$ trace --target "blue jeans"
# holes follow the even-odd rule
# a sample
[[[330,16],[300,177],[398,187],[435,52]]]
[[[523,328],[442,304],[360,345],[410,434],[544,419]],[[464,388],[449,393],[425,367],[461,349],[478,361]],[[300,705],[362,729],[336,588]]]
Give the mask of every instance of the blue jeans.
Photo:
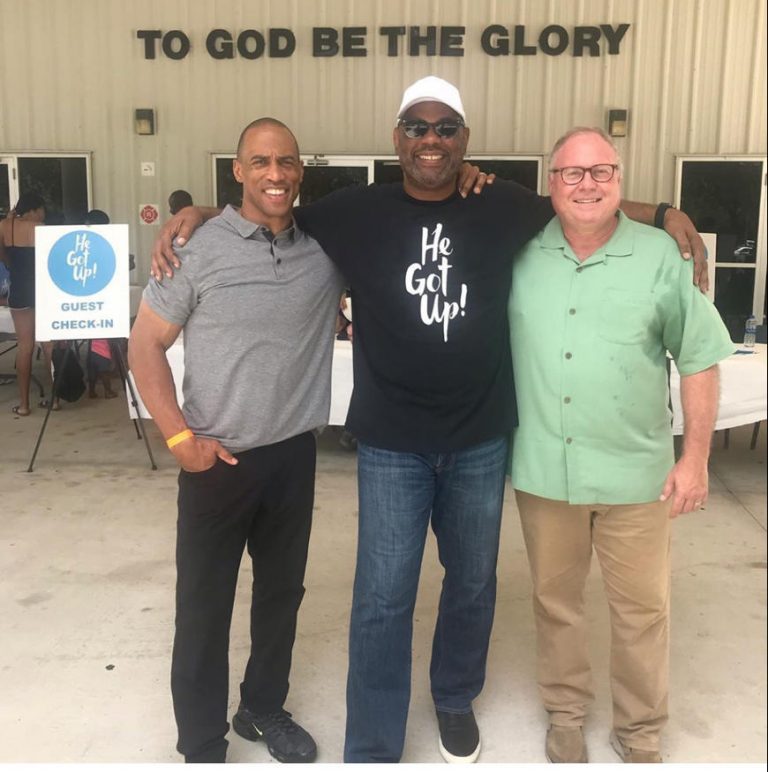
[[[466,714],[482,688],[496,595],[496,569],[508,443],[504,437],[453,453],[424,455],[390,451],[358,444],[359,536],[350,633],[346,739],[344,758],[346,762],[398,762],[402,754],[410,693],[413,614],[427,530],[430,521],[437,540],[440,561],[445,570],[430,666],[431,690],[437,710]]]

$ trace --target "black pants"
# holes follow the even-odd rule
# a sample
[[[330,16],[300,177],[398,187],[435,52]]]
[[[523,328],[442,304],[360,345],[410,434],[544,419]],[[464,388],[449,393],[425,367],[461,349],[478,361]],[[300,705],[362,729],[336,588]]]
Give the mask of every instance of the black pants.
[[[180,472],[178,496],[176,622],[171,678],[174,709],[179,733],[178,749],[188,761],[224,762],[226,746],[229,669],[228,664],[229,634],[239,566],[245,545],[252,560],[251,651],[241,687],[241,704],[256,713],[278,711],[286,700],[297,614],[304,592],[303,584],[313,508],[316,442],[311,432],[287,440],[237,454],[239,463],[232,467],[219,460],[212,469],[199,473]]]

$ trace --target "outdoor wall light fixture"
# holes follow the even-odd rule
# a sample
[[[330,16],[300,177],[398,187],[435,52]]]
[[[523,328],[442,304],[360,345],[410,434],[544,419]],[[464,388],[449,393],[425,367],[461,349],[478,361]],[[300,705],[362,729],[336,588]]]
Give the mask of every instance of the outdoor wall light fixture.
[[[155,135],[155,118],[154,109],[136,109],[134,119],[135,131],[137,135]]]
[[[624,109],[615,109],[613,110],[609,110],[608,117],[608,134],[613,137],[627,137],[628,111]]]

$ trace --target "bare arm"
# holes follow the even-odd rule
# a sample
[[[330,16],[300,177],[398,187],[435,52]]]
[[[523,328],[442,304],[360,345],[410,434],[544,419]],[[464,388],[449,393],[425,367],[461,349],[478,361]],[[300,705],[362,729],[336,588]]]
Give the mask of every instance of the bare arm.
[[[170,323],[154,312],[143,300],[130,335],[128,355],[129,365],[142,398],[165,440],[189,429],[177,401],[172,373],[165,354],[181,332],[181,326]],[[171,451],[183,468],[194,473],[212,467],[218,457],[230,464],[238,463],[236,459],[215,440],[193,436],[174,446]]]
[[[183,246],[198,227],[206,221],[220,214],[221,210],[213,207],[190,206],[182,209],[164,223],[152,247],[150,275],[158,281],[162,281],[164,275],[169,277],[173,276],[173,268],[180,268],[180,262],[173,249],[174,238],[179,246]],[[466,197],[470,190],[478,195],[486,184],[493,184],[496,175],[483,172],[476,166],[465,161],[461,166],[457,185],[461,196]]]
[[[706,263],[707,258],[705,246],[701,237],[687,214],[675,208],[668,208],[664,215],[664,228],[677,243],[681,254],[684,259],[694,258],[694,283],[703,293],[707,292],[709,281]],[[620,206],[626,216],[638,222],[653,225],[657,206],[651,204],[622,200]]]
[[[684,419],[683,452],[681,457],[668,475],[660,499],[665,500],[674,496],[670,517],[698,509],[706,502],[708,494],[708,461],[712,435],[717,415],[719,392],[719,368],[715,365],[701,372],[681,377],[681,397]]]
[[[163,225],[160,232],[153,245],[152,252],[151,275],[158,281],[162,281],[163,275],[170,277],[174,274],[172,269],[180,267],[180,262],[173,249],[173,240],[176,239],[179,246],[183,246],[191,236],[196,229],[206,221],[220,214],[221,210],[213,207],[189,206],[180,210],[167,221]]]

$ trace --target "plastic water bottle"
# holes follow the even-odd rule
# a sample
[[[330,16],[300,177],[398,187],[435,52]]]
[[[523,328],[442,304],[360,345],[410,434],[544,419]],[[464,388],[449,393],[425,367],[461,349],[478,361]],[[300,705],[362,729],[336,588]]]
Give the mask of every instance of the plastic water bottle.
[[[756,334],[756,319],[754,316],[750,316],[746,321],[743,347],[751,348],[755,346]]]

